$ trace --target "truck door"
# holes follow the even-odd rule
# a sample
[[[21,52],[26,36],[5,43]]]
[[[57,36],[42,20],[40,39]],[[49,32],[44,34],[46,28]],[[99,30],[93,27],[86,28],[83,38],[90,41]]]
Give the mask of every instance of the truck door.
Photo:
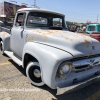
[[[11,41],[10,45],[11,49],[14,53],[20,57],[22,57],[22,53],[24,44],[24,36],[23,38],[24,34],[23,36],[24,32],[24,23],[26,15],[25,13],[17,13],[16,16],[13,27],[11,31]]]

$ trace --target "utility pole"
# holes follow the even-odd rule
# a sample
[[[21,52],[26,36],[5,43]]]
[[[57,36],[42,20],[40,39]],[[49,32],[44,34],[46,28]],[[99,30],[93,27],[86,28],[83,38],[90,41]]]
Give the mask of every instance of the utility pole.
[[[36,0],[34,0],[34,6],[33,4],[34,8],[38,7],[36,5]]]
[[[33,6],[35,8],[41,8],[37,6],[36,1],[37,0],[34,0],[34,4],[30,6]]]
[[[99,14],[97,14],[97,22],[98,24],[98,20]]]

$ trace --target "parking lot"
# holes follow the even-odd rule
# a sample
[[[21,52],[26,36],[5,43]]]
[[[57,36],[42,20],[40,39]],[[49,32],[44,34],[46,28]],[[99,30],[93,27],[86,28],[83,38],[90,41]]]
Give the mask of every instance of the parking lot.
[[[0,53],[0,100],[100,100],[100,82],[97,82],[82,89],[65,94],[58,96],[56,96],[56,90],[53,90],[46,86],[46,85],[42,87],[36,87],[30,84],[30,83],[25,75],[25,74],[24,70],[12,61],[9,57],[5,56],[2,56]]]

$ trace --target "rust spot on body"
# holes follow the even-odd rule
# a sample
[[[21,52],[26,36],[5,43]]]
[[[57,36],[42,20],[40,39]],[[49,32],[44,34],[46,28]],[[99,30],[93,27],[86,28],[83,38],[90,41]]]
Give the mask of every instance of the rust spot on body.
[[[90,45],[90,42],[89,41],[85,39],[85,42],[88,49]]]
[[[86,46],[88,49],[90,45],[90,41],[88,40],[89,38],[89,36],[85,34],[82,34],[77,36],[81,36],[84,40],[85,44],[86,42]]]
[[[8,36],[8,33],[4,32],[2,32],[2,34],[4,37]]]
[[[36,33],[34,32],[44,35],[56,34],[61,33],[65,33],[65,32],[58,30],[36,30],[32,31],[32,32]],[[67,33],[67,32],[66,31],[66,33]]]
[[[71,42],[73,42],[73,39],[70,39]]]
[[[72,43],[73,41],[73,39],[61,36],[67,40],[71,41]]]
[[[27,39],[28,42],[30,42],[34,40],[34,37],[33,36],[29,36]]]
[[[48,35],[61,33],[63,31],[55,30],[35,30],[31,32],[36,33],[37,33],[43,36],[44,36],[44,41],[46,41],[48,37]]]
[[[65,37],[66,40],[70,39],[66,37]]]

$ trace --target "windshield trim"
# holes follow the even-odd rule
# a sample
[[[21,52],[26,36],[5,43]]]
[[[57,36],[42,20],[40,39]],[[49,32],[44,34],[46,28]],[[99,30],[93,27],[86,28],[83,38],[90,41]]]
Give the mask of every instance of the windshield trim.
[[[47,21],[47,24],[46,25],[45,24],[43,25],[43,24],[38,24],[36,25],[36,23],[33,24],[35,26],[29,26],[27,25],[28,18],[31,13],[37,13],[37,15],[36,16],[39,16],[40,15],[40,17],[49,18],[44,16],[46,14],[47,15],[47,14],[50,14],[50,15],[55,16],[54,18],[56,18],[57,15],[57,18],[62,18],[62,26],[63,28],[66,28],[66,23],[65,23],[65,16],[59,15],[59,14],[50,13],[50,12],[38,12],[36,11],[36,12],[34,12],[32,11],[28,13],[27,18],[26,18],[26,26],[27,28],[35,28],[35,27],[37,28],[37,27],[51,27],[48,25],[50,23]],[[42,13],[44,13],[42,14]],[[43,14],[45,14],[43,15]],[[41,16],[42,15],[42,16]],[[53,18],[53,17],[52,18]]]

